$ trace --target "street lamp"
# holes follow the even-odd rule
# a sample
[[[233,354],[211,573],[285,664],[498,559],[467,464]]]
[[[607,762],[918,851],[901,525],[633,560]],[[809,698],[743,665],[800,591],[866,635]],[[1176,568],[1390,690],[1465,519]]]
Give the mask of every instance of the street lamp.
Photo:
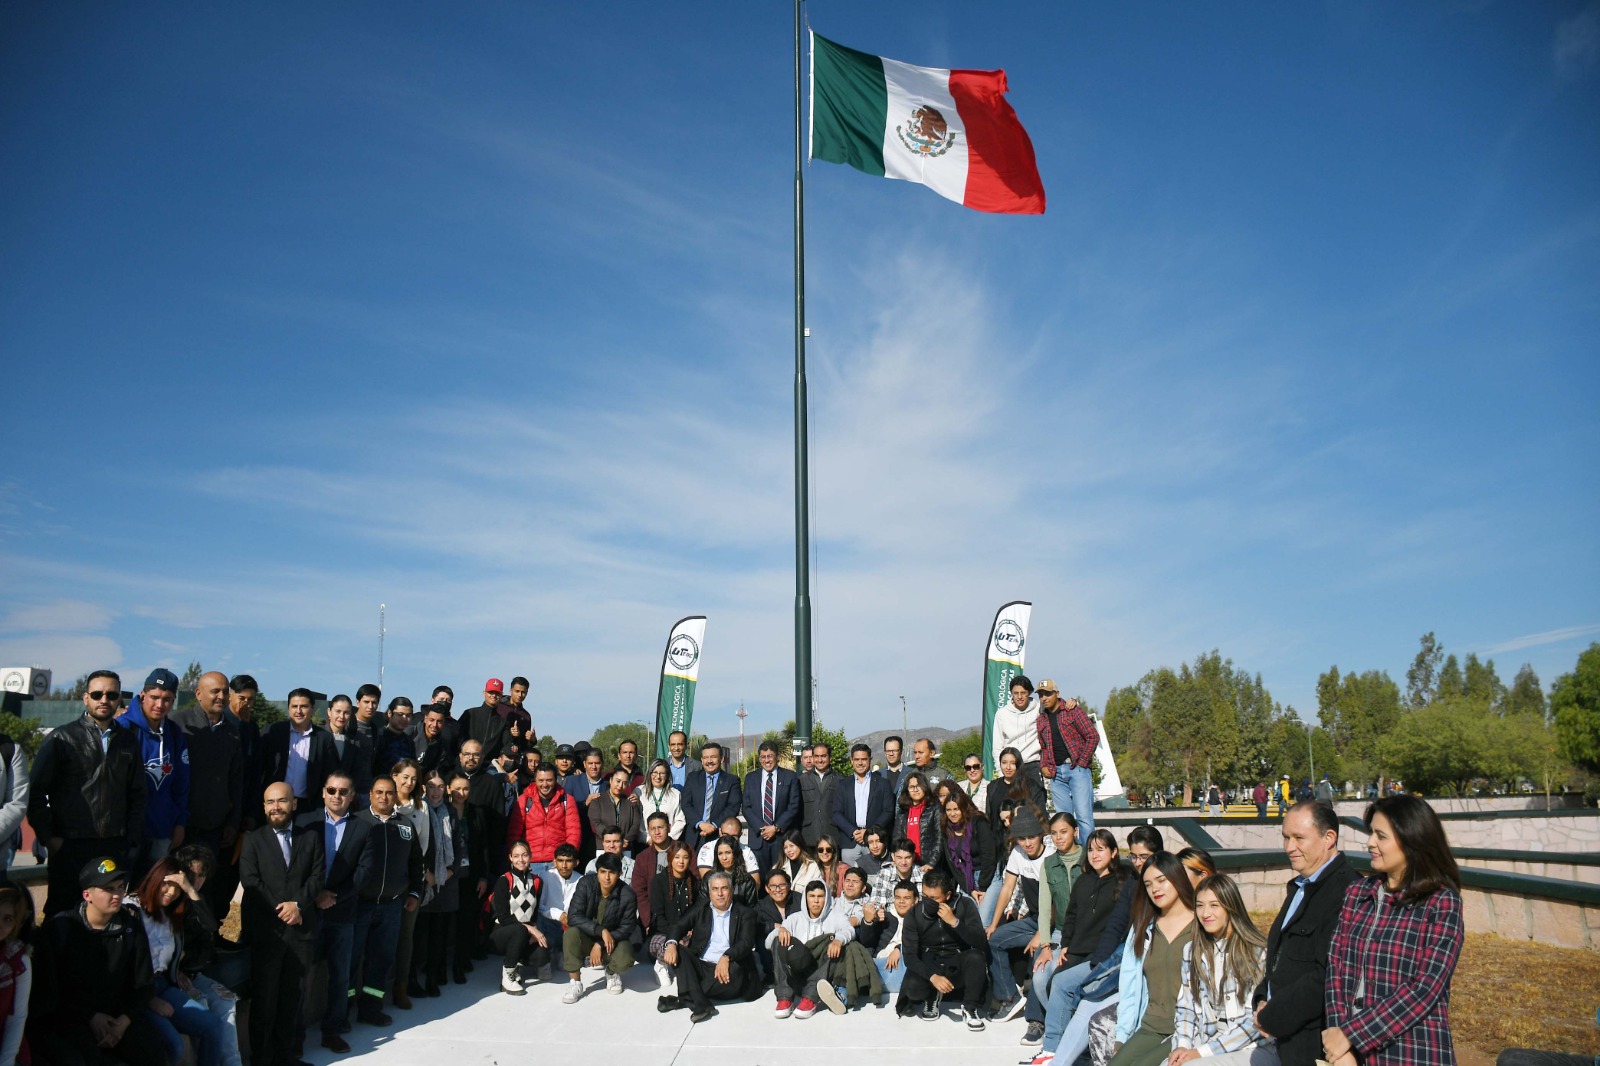
[[[906,695],[899,696],[902,702],[902,733],[908,732],[906,702]]]

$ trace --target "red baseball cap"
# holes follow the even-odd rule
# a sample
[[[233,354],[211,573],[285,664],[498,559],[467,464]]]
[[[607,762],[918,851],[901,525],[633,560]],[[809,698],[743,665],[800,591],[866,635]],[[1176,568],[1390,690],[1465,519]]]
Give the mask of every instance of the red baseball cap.
[[[503,682],[497,678],[491,678],[485,682],[484,688],[484,692],[503,693],[504,689]]]

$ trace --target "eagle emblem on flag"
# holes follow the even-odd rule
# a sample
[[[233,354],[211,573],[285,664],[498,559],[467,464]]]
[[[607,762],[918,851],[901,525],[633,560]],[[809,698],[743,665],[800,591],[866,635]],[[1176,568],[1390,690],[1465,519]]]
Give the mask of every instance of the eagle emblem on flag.
[[[896,133],[903,146],[914,154],[929,158],[937,158],[947,153],[955,140],[955,133],[949,129],[948,122],[940,111],[930,105],[923,104],[913,111],[906,124],[895,126]]]

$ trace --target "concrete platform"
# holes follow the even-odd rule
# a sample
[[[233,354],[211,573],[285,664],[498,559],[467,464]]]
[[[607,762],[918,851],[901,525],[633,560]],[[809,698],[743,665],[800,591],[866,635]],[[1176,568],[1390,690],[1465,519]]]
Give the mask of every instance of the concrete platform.
[[[719,1016],[697,1026],[690,1023],[687,1011],[659,1014],[653,968],[637,965],[625,978],[623,995],[607,995],[598,971],[586,976],[587,994],[577,1004],[562,1004],[566,981],[531,985],[523,997],[501,993],[498,968],[493,959],[477,964],[466,985],[449,985],[438,999],[417,999],[412,1011],[391,1010],[395,1026],[384,1030],[358,1024],[347,1037],[352,1052],[338,1057],[318,1046],[316,1029],[307,1034],[305,1058],[316,1065],[357,1062],[393,1066],[509,1066],[530,1061],[585,1062],[602,1050],[607,1061],[640,1066],[812,1066],[841,1054],[861,1053],[875,1066],[921,1066],[936,1056],[1001,1065],[1018,1062],[1034,1050],[1021,1045],[1025,1022],[990,1023],[983,1033],[970,1033],[951,1011],[938,1022],[896,1018],[892,1007],[867,1007],[839,1016],[825,1011],[807,1020],[775,1020],[772,992],[756,1002],[719,1005]]]

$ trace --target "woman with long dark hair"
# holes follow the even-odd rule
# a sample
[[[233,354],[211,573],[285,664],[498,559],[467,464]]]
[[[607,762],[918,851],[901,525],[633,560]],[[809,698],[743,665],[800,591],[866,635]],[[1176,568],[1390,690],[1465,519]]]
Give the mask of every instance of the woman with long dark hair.
[[[980,905],[992,880],[998,856],[994,838],[987,819],[979,813],[964,791],[958,788],[950,793],[944,804],[941,831],[946,868],[950,870],[962,889]]]
[[[925,872],[943,863],[942,829],[942,809],[934,797],[925,775],[917,770],[908,770],[902,774],[896,817],[895,839],[910,839],[917,849],[917,862]]]
[[[125,902],[138,913],[146,933],[155,980],[147,1013],[167,1045],[171,1061],[178,1061],[182,1053],[180,1034],[195,1040],[199,1066],[236,1066],[241,1061],[236,1030],[210,1008],[205,995],[179,967],[183,955],[185,918],[189,907],[200,895],[177,862],[169,856],[156,861],[139,885],[136,897]]]
[[[394,762],[388,773],[394,780],[397,797],[395,814],[409,821],[416,830],[422,849],[427,852],[430,846],[430,823],[421,768],[417,760],[407,757]],[[422,969],[414,961],[415,932],[419,917],[419,911],[403,910],[395,957],[396,975],[393,1002],[399,1009],[411,1009],[411,997],[426,994],[423,987],[413,974],[414,969]],[[424,875],[426,890],[432,890],[431,872]],[[392,700],[390,707],[391,712],[398,703]],[[405,697],[396,697],[400,702]]]
[[[760,898],[760,888],[754,874],[746,868],[742,848],[737,838],[724,835],[717,840],[713,855],[712,871],[723,871],[731,876],[734,900],[748,907],[755,907]]]
[[[842,894],[842,886],[844,874],[847,868],[842,861],[836,840],[830,835],[823,835],[818,841],[814,850],[815,861],[823,874],[824,883],[830,888],[830,892],[835,896]],[[791,881],[791,891],[797,890]]]
[[[1193,939],[1195,891],[1186,869],[1177,856],[1165,851],[1156,854],[1146,865],[1141,875],[1145,891],[1135,896],[1128,940],[1125,945],[1119,977],[1116,1040],[1119,1049],[1110,1062],[1116,1066],[1161,1066],[1170,1055],[1185,950]]]
[[[1327,1028],[1323,1035],[1323,1049],[1330,1066],[1387,1066],[1397,1064],[1455,1062],[1449,1019],[1450,984],[1464,939],[1459,871],[1438,816],[1424,800],[1411,795],[1393,795],[1370,804],[1365,814],[1372,874],[1350,884],[1330,946],[1325,993]]]
[[[653,875],[650,884],[650,925],[644,934],[648,953],[655,961],[655,971],[662,990],[673,981],[673,971],[663,960],[667,945],[677,943],[686,935],[693,910],[701,895],[699,880],[690,848],[680,840],[672,840],[666,848],[667,866]]]
[[[782,857],[775,868],[783,871],[788,878],[790,884],[808,884],[813,880],[822,880],[824,875],[815,858],[806,847],[801,831],[797,829],[789,831],[782,843]]]
[[[492,947],[502,955],[502,990],[511,996],[525,995],[524,983],[539,980],[549,960],[550,942],[537,923],[543,880],[530,869],[531,852],[525,840],[516,840],[508,850],[509,871],[494,881],[490,904],[493,923],[489,937]]]
[[[1098,828],[1090,835],[1084,847],[1084,870],[1073,882],[1060,929],[1060,941],[1050,965],[1036,968],[1033,977],[1035,994],[1041,1002],[1051,1003],[1050,983],[1056,974],[1086,962],[1097,945],[1118,899],[1128,868],[1120,861],[1117,841],[1108,829]],[[1042,1046],[1055,1047],[1067,1020],[1060,1011],[1047,1011]],[[1052,1029],[1052,1020],[1058,1028]]]

